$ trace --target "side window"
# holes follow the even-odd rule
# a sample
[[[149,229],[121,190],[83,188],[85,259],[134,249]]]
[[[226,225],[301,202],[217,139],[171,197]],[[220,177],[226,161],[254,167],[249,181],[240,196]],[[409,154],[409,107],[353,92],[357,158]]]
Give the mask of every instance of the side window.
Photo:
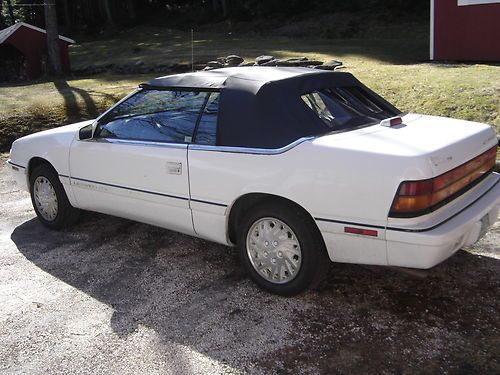
[[[203,145],[216,145],[217,122],[219,99],[220,94],[212,92],[209,97],[203,112],[197,131],[196,136],[195,143]]]
[[[142,90],[114,108],[106,117],[105,123],[101,125],[98,133],[99,137],[135,140],[180,143],[191,143],[195,126],[202,107],[208,94],[203,92],[152,90]]]
[[[321,119],[324,124],[328,126],[333,130],[342,130],[353,129],[362,126],[373,124],[395,115],[390,108],[385,108],[384,103],[378,103],[376,99],[371,97],[369,93],[359,87],[337,87],[333,88],[320,89],[303,95],[300,97],[308,107]]]
[[[311,92],[313,93],[306,94],[301,96],[302,100],[306,103],[306,105],[314,111],[326,125],[330,126],[335,117],[332,114],[325,104],[321,96],[318,92]]]

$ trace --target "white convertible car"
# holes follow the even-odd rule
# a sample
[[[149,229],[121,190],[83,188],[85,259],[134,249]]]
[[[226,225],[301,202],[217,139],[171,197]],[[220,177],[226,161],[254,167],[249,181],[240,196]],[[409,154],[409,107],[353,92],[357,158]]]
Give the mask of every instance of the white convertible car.
[[[499,175],[494,171],[497,143],[495,131],[486,124],[415,114],[403,114],[348,73],[320,71],[306,68],[238,67],[160,77],[145,83],[94,121],[87,121],[26,136],[14,142],[8,163],[19,185],[30,192],[37,217],[49,228],[58,229],[75,222],[80,208],[140,221],[239,248],[242,261],[254,281],[263,288],[282,295],[292,295],[316,284],[326,274],[330,261],[421,268],[430,268],[447,258],[462,247],[475,243],[497,219],[500,201]]]

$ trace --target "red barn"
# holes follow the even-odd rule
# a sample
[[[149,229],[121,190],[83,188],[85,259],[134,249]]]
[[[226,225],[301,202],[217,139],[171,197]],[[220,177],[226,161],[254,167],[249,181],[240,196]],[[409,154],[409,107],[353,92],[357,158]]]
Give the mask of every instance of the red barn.
[[[488,61],[500,61],[500,0],[431,0],[430,41],[430,60]]]
[[[44,60],[46,63],[47,49],[46,31],[42,29],[23,22],[20,22],[0,31],[0,81],[16,79],[32,79],[41,75],[44,71]],[[66,74],[70,74],[70,64],[68,46],[76,41],[59,35],[60,58],[63,70]]]

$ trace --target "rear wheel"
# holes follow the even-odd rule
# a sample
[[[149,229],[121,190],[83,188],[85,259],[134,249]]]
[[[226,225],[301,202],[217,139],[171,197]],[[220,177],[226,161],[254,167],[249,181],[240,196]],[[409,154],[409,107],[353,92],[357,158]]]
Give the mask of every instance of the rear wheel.
[[[40,221],[46,226],[52,229],[60,229],[66,227],[75,223],[79,216],[79,210],[71,206],[69,202],[63,187],[55,170],[49,164],[44,164],[36,166],[30,175],[30,186],[31,198],[34,209]]]
[[[297,294],[318,284],[326,275],[330,262],[319,231],[310,217],[300,209],[284,204],[264,204],[252,211],[244,220],[239,232],[238,241],[240,256],[242,262],[253,280],[261,287],[273,293],[288,296]]]

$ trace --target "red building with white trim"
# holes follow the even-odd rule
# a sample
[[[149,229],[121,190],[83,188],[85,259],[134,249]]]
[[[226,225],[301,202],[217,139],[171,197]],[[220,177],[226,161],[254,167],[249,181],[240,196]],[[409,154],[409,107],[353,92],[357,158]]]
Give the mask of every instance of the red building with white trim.
[[[500,0],[431,0],[430,43],[430,60],[438,60],[479,61],[500,61]]]
[[[40,76],[43,72],[43,63],[47,55],[47,44],[46,31],[38,27],[22,22],[20,22],[0,31],[0,81],[12,79],[21,79],[25,78],[32,79]],[[70,74],[69,45],[76,42],[72,39],[59,35],[59,39],[60,59],[62,68],[65,74]]]

